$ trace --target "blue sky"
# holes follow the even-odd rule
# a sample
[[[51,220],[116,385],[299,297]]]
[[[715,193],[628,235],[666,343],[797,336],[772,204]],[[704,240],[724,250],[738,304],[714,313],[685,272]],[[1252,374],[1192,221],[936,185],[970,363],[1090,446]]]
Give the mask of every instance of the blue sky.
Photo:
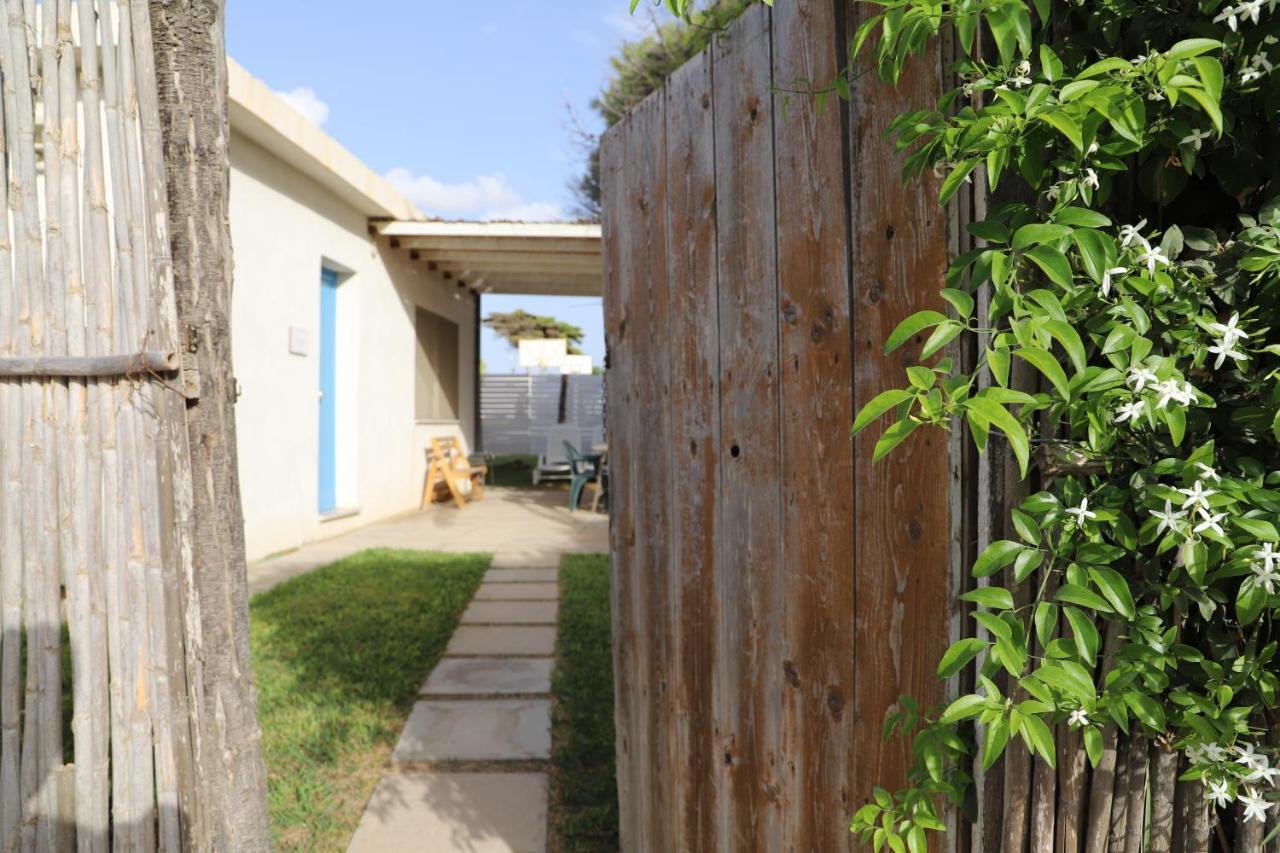
[[[582,168],[569,109],[591,130],[599,129],[588,102],[607,80],[608,59],[623,40],[636,37],[649,16],[629,17],[627,0],[394,0],[356,4],[327,0],[228,0],[227,40],[230,54],[378,172],[390,176],[424,212],[451,218],[553,219],[570,216],[574,205],[569,186]],[[550,313],[587,331],[584,349],[602,363],[604,348],[599,299],[488,296],[482,305],[485,313],[522,307],[536,313]],[[489,371],[500,372],[515,366],[511,349],[486,331],[481,351]]]

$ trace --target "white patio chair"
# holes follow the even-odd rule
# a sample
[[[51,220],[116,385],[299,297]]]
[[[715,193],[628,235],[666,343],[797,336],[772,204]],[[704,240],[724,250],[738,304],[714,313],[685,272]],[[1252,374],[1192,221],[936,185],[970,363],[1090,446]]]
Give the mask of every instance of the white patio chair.
[[[536,485],[543,481],[572,480],[572,469],[564,448],[564,442],[567,441],[576,446],[581,438],[580,428],[570,425],[562,425],[548,428],[545,449],[539,456],[538,464],[532,475],[533,484]]]

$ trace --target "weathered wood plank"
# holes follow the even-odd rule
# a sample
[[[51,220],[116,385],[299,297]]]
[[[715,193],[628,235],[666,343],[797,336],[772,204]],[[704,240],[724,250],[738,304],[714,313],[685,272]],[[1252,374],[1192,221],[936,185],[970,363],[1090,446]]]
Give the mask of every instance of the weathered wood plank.
[[[658,91],[633,110],[627,150],[628,202],[635,212],[632,241],[637,251],[627,272],[631,279],[631,316],[635,340],[647,343],[633,351],[633,382],[644,393],[632,403],[640,427],[632,434],[633,478],[638,495],[633,571],[636,582],[638,677],[643,752],[641,783],[646,796],[642,809],[649,849],[672,849],[674,828],[670,820],[670,707],[668,690],[673,628],[670,588],[671,449],[669,438],[668,390],[670,382],[669,347],[655,344],[668,338],[666,231],[665,95]]]
[[[720,338],[721,494],[719,586],[723,649],[716,715],[722,734],[724,787],[719,849],[738,851],[781,849],[783,765],[780,703],[784,617],[781,540],[779,413],[779,386],[773,129],[774,110],[770,71],[770,12],[759,3],[743,13],[730,35],[714,44],[715,90],[714,114],[717,198]]]
[[[671,775],[673,831],[680,844],[671,849],[712,850],[717,842],[718,735],[713,714],[714,676],[722,651],[717,641],[720,623],[716,595],[720,445],[715,182],[716,167],[712,128],[712,59],[705,51],[677,72],[667,83],[666,173],[669,310],[669,339],[671,348],[670,435],[671,489],[672,589],[675,600],[673,667],[674,730]]]
[[[635,694],[636,643],[634,614],[636,597],[633,580],[635,531],[632,523],[636,512],[631,440],[640,420],[632,404],[637,395],[632,376],[632,362],[635,348],[630,326],[631,266],[634,262],[632,208],[627,197],[625,167],[630,127],[629,118],[612,127],[601,141],[601,191],[606,202],[603,217],[604,253],[604,313],[608,360],[606,421],[610,446],[610,503],[612,640],[614,661],[617,777],[620,803],[620,831],[625,850],[641,849],[639,809],[645,794],[639,783],[641,757],[634,752],[640,742],[637,726],[639,711]]]
[[[941,697],[934,670],[947,641],[948,588],[948,490],[943,486],[949,476],[948,439],[937,431],[921,430],[887,460],[871,464],[875,430],[855,439],[856,621],[855,647],[859,669],[852,712],[856,720],[853,805],[863,803],[876,783],[892,788],[903,780],[910,761],[908,740],[882,741],[881,724],[901,694],[911,694],[928,704]],[[937,307],[936,290],[947,264],[945,214],[937,203],[937,183],[929,178],[902,185],[899,157],[883,139],[887,124],[902,111],[932,106],[941,92],[940,58],[932,51],[909,67],[896,87],[864,74],[854,85],[850,103],[851,206],[854,312],[854,408],[888,387],[900,387],[904,381],[900,368],[917,358],[918,341],[886,358],[881,344],[901,319],[924,307]],[[874,9],[856,3],[846,30],[851,33]]]
[[[781,434],[782,575],[786,634],[782,671],[770,671],[770,692],[782,691],[783,840],[787,849],[837,851],[854,845],[846,824],[854,809],[851,791],[855,719],[852,710],[856,671],[854,648],[854,465],[849,430],[854,415],[846,165],[841,140],[843,111],[834,103],[821,110],[815,98],[776,98],[774,119],[777,199],[779,381],[781,409],[777,427]],[[825,82],[838,74],[846,55],[840,50],[835,5],[828,3],[780,3],[773,15],[773,75],[776,86],[787,87],[801,81]]]

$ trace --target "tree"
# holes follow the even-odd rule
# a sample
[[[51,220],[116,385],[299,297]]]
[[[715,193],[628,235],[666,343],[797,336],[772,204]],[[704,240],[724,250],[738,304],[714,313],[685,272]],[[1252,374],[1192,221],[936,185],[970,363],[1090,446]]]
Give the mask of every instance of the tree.
[[[256,697],[250,670],[247,575],[234,420],[235,382],[232,368],[230,327],[232,264],[228,201],[229,177],[226,51],[224,37],[225,0],[151,0],[150,7],[164,145],[172,254],[179,327],[187,332],[200,379],[199,395],[185,407],[191,478],[195,484],[189,526],[195,585],[186,618],[194,626],[188,655],[197,665],[189,669],[190,716],[199,791],[194,794],[203,815],[193,845],[201,850],[242,851],[269,849],[265,769],[261,756]]]
[[[563,339],[568,340],[568,350],[570,354],[582,354],[579,346],[584,336],[582,329],[571,324],[560,321],[552,317],[532,315],[522,310],[518,309],[509,313],[491,313],[483,322],[506,340],[514,348],[518,348],[520,340]]]
[[[619,53],[610,60],[612,75],[607,85],[591,105],[609,128],[651,93],[661,87],[669,76],[708,45],[715,36],[756,0],[713,0],[700,11],[686,9],[686,3],[680,3],[681,18],[655,27],[652,34],[623,45]],[[600,213],[600,187],[598,138],[578,131],[587,152],[585,173],[572,188],[580,214],[598,220]]]

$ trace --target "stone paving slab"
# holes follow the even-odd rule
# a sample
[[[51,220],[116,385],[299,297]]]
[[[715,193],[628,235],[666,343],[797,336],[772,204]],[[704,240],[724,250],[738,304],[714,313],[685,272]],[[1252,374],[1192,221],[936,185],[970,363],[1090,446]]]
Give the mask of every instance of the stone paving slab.
[[[465,761],[510,761],[548,759],[550,754],[550,701],[543,699],[502,699],[498,700],[420,701],[415,704],[392,756],[392,764],[430,764]]]
[[[554,654],[555,628],[551,626],[490,626],[460,625],[449,642],[445,654],[451,656],[508,656],[540,657]]]
[[[475,597],[476,601],[498,600],[503,601],[530,600],[542,600],[553,601],[558,600],[559,594],[557,583],[483,583],[478,587]]]
[[[473,601],[464,612],[461,618],[462,625],[555,625],[558,603],[554,601],[499,601],[477,602]]]
[[[553,583],[557,581],[558,570],[554,568],[490,568],[483,577],[484,583],[520,583],[524,582]]]
[[[419,692],[423,695],[449,695],[550,694],[550,677],[554,661],[549,658],[446,658],[437,665]]]
[[[542,853],[546,850],[547,778],[542,773],[445,773],[407,772],[385,776],[376,788],[350,846],[349,853],[402,853],[406,851],[428,851],[432,853]]]
[[[490,567],[497,569],[526,569],[537,568],[554,570],[558,568],[560,560],[560,553],[545,553],[537,550],[527,551],[518,551],[507,550],[495,552],[491,560]]]

